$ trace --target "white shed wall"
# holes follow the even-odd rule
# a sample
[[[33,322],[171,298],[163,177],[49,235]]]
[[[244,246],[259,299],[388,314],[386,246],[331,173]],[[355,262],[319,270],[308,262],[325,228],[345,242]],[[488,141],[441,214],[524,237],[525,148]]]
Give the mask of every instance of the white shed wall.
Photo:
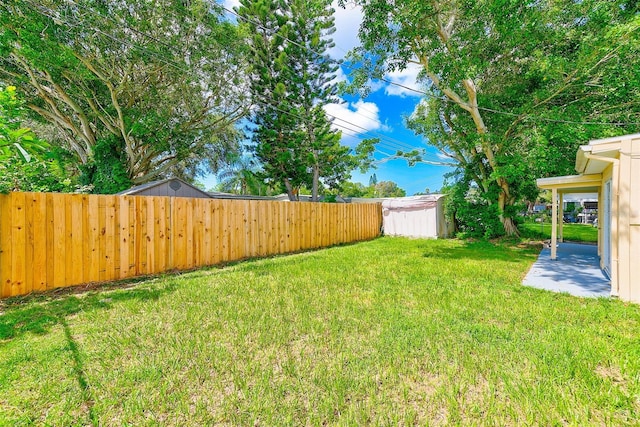
[[[441,238],[448,237],[449,232],[449,228],[446,223],[443,204],[443,200],[441,195],[428,195],[384,200],[382,204],[383,208],[383,225],[385,235],[392,236],[403,236],[419,238]]]
[[[383,213],[383,223],[385,235],[396,236],[403,236],[429,238],[438,238],[437,227],[437,222],[436,207],[426,209],[407,211],[396,211],[388,210]]]

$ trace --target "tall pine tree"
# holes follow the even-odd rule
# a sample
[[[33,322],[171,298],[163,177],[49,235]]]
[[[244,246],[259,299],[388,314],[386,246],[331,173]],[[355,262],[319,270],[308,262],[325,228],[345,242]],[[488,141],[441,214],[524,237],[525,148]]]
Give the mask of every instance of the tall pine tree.
[[[296,200],[299,187],[303,185],[312,188],[312,201],[317,201],[321,183],[333,188],[350,176],[350,172],[358,165],[358,157],[350,155],[350,149],[340,144],[341,134],[331,128],[329,120],[323,108],[326,104],[336,100],[336,88],[332,83],[337,67],[326,52],[334,45],[328,36],[334,32],[333,10],[328,0],[296,0],[285,2],[274,0],[242,0],[238,12],[244,21],[248,31],[252,51],[252,93],[254,100],[252,119],[254,126],[252,134],[256,157],[262,162],[265,174],[271,180],[282,183],[287,190],[290,200]]]
[[[296,127],[295,113],[291,95],[287,85],[289,76],[288,59],[285,42],[287,38],[287,24],[288,18],[281,13],[285,3],[277,0],[242,0],[238,12],[244,21],[252,52],[251,59],[251,88],[253,103],[251,119],[253,124],[252,139],[256,156],[262,164],[265,175],[271,180],[283,184],[291,201],[297,199],[297,188],[304,184],[306,169],[296,160],[301,156],[295,133]]]

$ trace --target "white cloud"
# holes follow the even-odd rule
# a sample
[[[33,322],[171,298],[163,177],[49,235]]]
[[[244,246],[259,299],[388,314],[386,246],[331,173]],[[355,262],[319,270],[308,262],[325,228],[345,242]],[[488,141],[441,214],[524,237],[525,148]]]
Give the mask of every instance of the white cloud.
[[[340,7],[337,1],[333,1],[332,6],[335,10],[335,22],[336,32],[331,36],[336,46],[329,51],[330,56],[339,59],[343,59],[347,52],[360,44],[358,37],[358,30],[363,18],[362,11],[360,7],[350,2],[346,2],[345,8]]]
[[[332,127],[343,132],[343,144],[350,146],[355,146],[361,139],[360,135],[366,134],[369,131],[388,130],[387,126],[380,121],[379,114],[379,107],[374,103],[361,100],[354,103],[329,104],[324,107],[325,111],[331,120],[333,120]],[[369,135],[365,137],[373,137]]]
[[[388,74],[385,78],[396,84],[388,84],[385,89],[385,93],[388,95],[403,96],[411,96],[420,97],[423,95],[414,90],[425,91],[417,81],[418,75],[422,67],[419,64],[409,63],[405,69],[392,72]]]

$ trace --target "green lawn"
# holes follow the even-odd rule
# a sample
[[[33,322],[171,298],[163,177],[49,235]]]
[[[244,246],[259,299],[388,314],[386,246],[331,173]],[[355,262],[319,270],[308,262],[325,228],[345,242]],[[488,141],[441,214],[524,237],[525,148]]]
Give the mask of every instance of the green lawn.
[[[563,236],[565,241],[582,242],[593,243],[597,242],[598,228],[591,225],[583,224],[563,224]],[[546,223],[542,224],[533,222],[527,222],[520,225],[519,228],[523,237],[535,239],[551,239],[551,223]]]
[[[298,425],[638,425],[640,421],[640,307],[613,300],[583,299],[522,287],[520,281],[538,254],[535,248],[477,242],[416,240],[382,238],[375,241],[148,280],[122,289],[105,289],[77,295],[49,295],[2,303],[0,319],[0,425]]]

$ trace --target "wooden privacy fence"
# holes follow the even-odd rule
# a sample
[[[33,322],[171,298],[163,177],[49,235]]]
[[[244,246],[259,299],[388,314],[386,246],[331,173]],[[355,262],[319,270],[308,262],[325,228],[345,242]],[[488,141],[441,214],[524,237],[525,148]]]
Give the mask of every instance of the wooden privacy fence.
[[[247,258],[292,252],[375,238],[379,234],[382,218],[380,204],[349,204],[297,203],[266,201],[199,199],[172,197],[94,195],[43,193],[11,193],[0,197],[0,273],[1,297],[22,295],[32,292],[92,282],[100,282],[156,273],[177,269],[181,270]]]

